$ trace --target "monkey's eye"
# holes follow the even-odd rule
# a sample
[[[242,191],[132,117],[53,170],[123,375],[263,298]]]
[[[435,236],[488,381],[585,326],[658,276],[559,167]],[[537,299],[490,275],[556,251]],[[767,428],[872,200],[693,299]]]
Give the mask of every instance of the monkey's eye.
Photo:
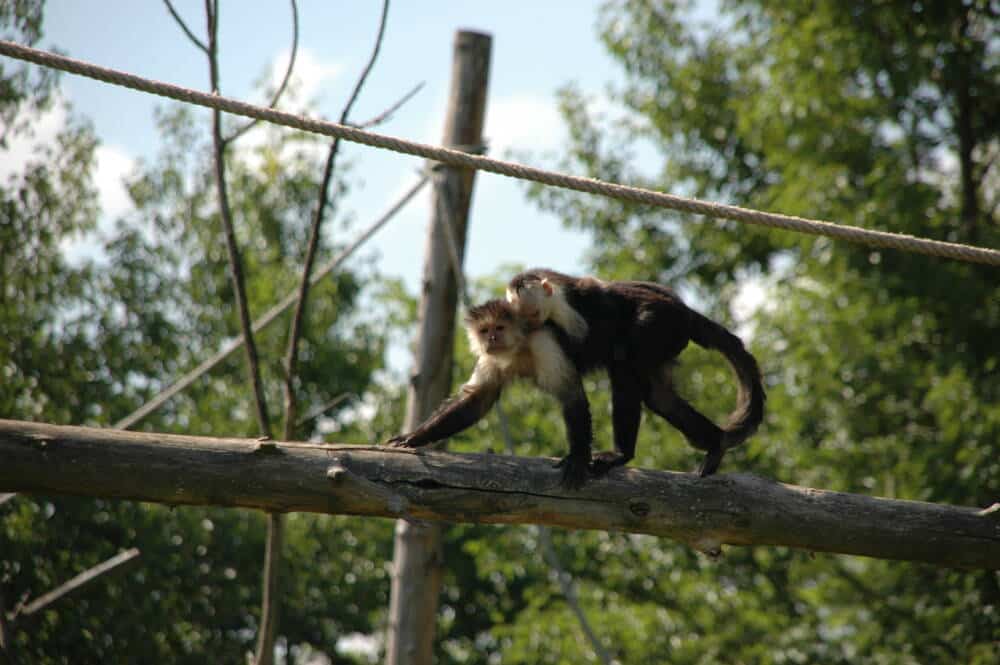
[[[488,333],[488,329],[487,327],[483,327],[478,330],[480,335],[485,335]]]
[[[496,332],[500,332],[504,331],[505,327],[504,325],[500,325],[496,326]]]

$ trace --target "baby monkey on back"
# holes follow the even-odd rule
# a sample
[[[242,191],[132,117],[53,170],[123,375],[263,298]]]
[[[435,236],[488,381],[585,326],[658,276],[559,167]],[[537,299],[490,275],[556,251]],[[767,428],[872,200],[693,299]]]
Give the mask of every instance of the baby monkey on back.
[[[487,414],[491,406],[498,400],[505,385],[519,378],[531,379],[541,389],[555,396],[560,402],[570,443],[570,454],[555,466],[563,469],[562,484],[570,488],[580,487],[587,479],[592,437],[591,415],[579,372],[562,347],[572,344],[563,331],[555,326],[527,326],[510,304],[502,300],[492,300],[469,310],[464,320],[471,348],[477,359],[472,375],[456,396],[442,404],[435,413],[413,431],[389,440],[388,445],[411,448],[419,447],[451,436],[471,426]]]

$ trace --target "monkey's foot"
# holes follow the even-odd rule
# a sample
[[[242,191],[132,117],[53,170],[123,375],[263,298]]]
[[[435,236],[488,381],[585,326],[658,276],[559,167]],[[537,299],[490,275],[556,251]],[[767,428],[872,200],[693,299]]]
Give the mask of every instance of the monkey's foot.
[[[412,448],[416,447],[407,436],[402,435],[391,438],[382,444],[389,447],[404,448]]]
[[[612,469],[616,467],[625,465],[630,459],[620,452],[614,451],[604,451],[594,455],[590,467],[592,474],[597,477],[605,475]]]
[[[555,468],[562,468],[562,473],[561,484],[563,488],[574,490],[581,488],[587,480],[590,474],[590,465],[589,460],[584,457],[570,454],[563,458],[552,467]]]
[[[705,457],[698,469],[698,473],[700,477],[707,477],[713,475],[718,469],[721,463],[725,449],[718,445],[707,452]]]

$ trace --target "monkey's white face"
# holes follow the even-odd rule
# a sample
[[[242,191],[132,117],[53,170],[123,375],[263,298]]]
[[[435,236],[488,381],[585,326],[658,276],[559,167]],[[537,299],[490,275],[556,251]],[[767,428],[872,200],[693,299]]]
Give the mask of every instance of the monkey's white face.
[[[486,354],[494,356],[507,354],[515,350],[522,340],[521,332],[513,322],[501,319],[489,319],[475,322],[469,331],[473,349],[479,356]]]

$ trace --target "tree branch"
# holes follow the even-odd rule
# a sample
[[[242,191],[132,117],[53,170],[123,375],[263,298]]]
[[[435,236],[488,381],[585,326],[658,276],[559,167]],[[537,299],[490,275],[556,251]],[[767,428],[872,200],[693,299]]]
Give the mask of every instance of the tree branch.
[[[296,0],[290,0],[293,26],[293,37],[289,60],[285,73],[281,82],[276,90],[267,106],[269,108],[275,108],[290,81],[297,55],[299,40],[299,18]],[[227,143],[233,142],[259,123],[260,119],[253,119],[234,131],[230,136],[225,139]]]
[[[78,592],[89,584],[112,572],[125,572],[129,563],[136,563],[141,551],[136,548],[130,548],[79,574],[53,590],[44,594],[31,602],[26,603],[17,610],[18,616],[29,616],[42,611],[63,598]]]
[[[285,438],[292,438],[295,423],[297,419],[294,386],[299,345],[310,284],[310,277],[319,241],[321,229],[340,142],[339,137],[332,142],[327,158],[305,256],[297,301],[290,327],[288,343],[284,365],[284,374]],[[384,34],[389,5],[389,0],[384,0],[376,39],[370,58],[358,79],[340,117],[340,123],[344,124],[374,64],[380,49]]]
[[[205,43],[198,39],[190,29],[182,18],[173,6],[170,0],[164,0],[167,10],[185,34],[194,45],[208,56],[209,50]]]
[[[365,122],[358,124],[351,125],[361,129],[369,129],[379,125],[387,120],[407,102],[415,96],[424,86],[426,82],[420,82],[415,87],[405,94],[396,102],[379,114]]]
[[[298,352],[303,329],[312,271],[319,243],[331,183],[340,142],[339,137],[332,142],[326,162],[303,265],[298,295],[289,331],[288,345],[284,362],[284,439],[294,438],[298,417],[294,383],[297,372]],[[257,649],[257,665],[270,665],[272,660],[279,592],[279,572],[281,565],[281,545],[283,541],[283,517],[279,512],[268,514],[268,531],[264,573],[264,589],[262,611],[262,622]],[[382,43],[390,0],[384,0],[374,49],[341,115],[341,125],[345,122],[374,64]]]
[[[226,181],[225,154],[227,145],[222,135],[221,112],[215,108],[212,115],[212,127],[215,173],[220,216],[223,226],[228,255],[228,260],[247,361],[247,370],[251,384],[259,430],[262,436],[271,437],[270,422],[259,367],[257,349],[253,334],[248,305],[241,257],[237,243]],[[205,0],[209,39],[208,50],[211,89],[214,94],[219,94],[218,43],[218,5],[216,0]]]
[[[722,545],[765,545],[922,562],[948,567],[1000,569],[1000,519],[998,513],[972,508],[864,496],[798,487],[746,474],[723,474],[702,479],[693,474],[625,468],[586,484],[581,491],[562,490],[551,460],[488,454],[420,453],[384,447],[290,443],[263,444],[253,439],[226,439],[84,428],[0,420],[0,492],[50,493],[159,502],[171,505],[208,505],[444,521],[505,524],[532,523],[578,529],[615,530],[656,535],[679,540],[703,552],[717,553]]]
[[[113,427],[120,429],[129,429],[155,411],[175,395],[181,392],[240,348],[245,340],[241,336],[223,344],[222,348],[126,417],[116,422]],[[311,282],[312,286],[335,270],[408,204],[430,180],[429,170],[425,170],[421,177],[378,218],[373,222],[336,256],[330,260],[314,273]],[[266,328],[297,301],[299,293],[297,287],[272,307],[253,323],[252,330],[255,334]]]

